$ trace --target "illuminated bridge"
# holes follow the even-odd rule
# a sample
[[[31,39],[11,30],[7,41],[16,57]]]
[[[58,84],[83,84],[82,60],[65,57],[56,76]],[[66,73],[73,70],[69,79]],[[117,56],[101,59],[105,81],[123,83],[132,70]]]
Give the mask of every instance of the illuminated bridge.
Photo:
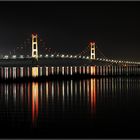
[[[140,64],[140,62],[129,61],[125,60],[126,61],[112,59],[105,56],[95,44],[95,42],[90,42],[85,49],[77,54],[72,54],[64,53],[56,51],[51,48],[47,48],[46,45],[46,43],[42,40],[44,39],[39,38],[37,34],[32,34],[32,37],[27,39],[26,40],[25,42],[19,45],[13,50],[8,53],[9,54],[3,55],[1,53],[0,58],[0,66],[108,66],[112,65],[127,66],[139,66]]]

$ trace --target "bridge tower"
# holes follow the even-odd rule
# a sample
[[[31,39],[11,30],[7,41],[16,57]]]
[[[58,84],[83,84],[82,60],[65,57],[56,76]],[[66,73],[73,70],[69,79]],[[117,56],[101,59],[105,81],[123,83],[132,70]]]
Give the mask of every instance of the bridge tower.
[[[32,34],[32,58],[36,58],[38,61],[38,47],[37,34]]]
[[[90,59],[95,60],[96,59],[95,52],[95,42],[90,42]]]

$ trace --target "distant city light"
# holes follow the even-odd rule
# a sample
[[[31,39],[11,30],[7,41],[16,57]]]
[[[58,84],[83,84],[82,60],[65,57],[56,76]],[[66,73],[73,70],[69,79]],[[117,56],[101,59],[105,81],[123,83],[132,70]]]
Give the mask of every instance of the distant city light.
[[[48,57],[48,54],[46,54],[45,57]]]
[[[6,55],[5,54],[4,59],[8,59],[8,57],[10,56]]]
[[[24,58],[24,56],[22,55],[20,55],[20,58]]]
[[[61,57],[64,58],[64,54],[62,54]]]
[[[51,56],[52,57],[54,57],[53,53]]]
[[[16,55],[13,55],[12,58],[15,59],[16,59]]]

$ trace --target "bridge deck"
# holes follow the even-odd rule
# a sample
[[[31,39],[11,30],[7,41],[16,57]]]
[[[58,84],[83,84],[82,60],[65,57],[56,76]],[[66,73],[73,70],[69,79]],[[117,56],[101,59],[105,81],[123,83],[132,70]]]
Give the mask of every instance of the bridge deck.
[[[97,65],[110,65],[111,63],[104,62],[93,60],[82,59],[78,59],[64,58],[66,59],[60,58],[39,58],[38,61],[36,59],[30,58],[26,58],[22,59],[0,59],[0,66],[8,66],[6,67],[15,66],[38,66],[36,65],[43,66],[85,66],[90,65],[88,66],[92,65],[90,66]]]

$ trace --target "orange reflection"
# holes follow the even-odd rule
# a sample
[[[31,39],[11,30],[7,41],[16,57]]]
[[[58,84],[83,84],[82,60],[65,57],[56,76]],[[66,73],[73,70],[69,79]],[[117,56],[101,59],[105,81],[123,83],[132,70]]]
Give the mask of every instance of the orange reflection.
[[[30,75],[30,70],[28,66],[27,71],[28,78]]]
[[[33,125],[35,123],[38,117],[38,83],[34,83],[33,81],[32,86],[32,119]]]
[[[95,79],[91,79],[90,81],[90,85],[91,91],[90,89],[91,94],[90,92],[91,97],[91,101],[90,99],[91,103],[91,113],[95,114],[96,112],[96,80]]]
[[[32,67],[32,77],[37,77],[38,75],[38,67]]]
[[[96,72],[95,66],[92,66],[90,67],[91,71],[91,75],[95,75],[95,70]]]
[[[30,81],[28,84],[28,108],[30,112],[30,100],[31,96],[30,87]]]

